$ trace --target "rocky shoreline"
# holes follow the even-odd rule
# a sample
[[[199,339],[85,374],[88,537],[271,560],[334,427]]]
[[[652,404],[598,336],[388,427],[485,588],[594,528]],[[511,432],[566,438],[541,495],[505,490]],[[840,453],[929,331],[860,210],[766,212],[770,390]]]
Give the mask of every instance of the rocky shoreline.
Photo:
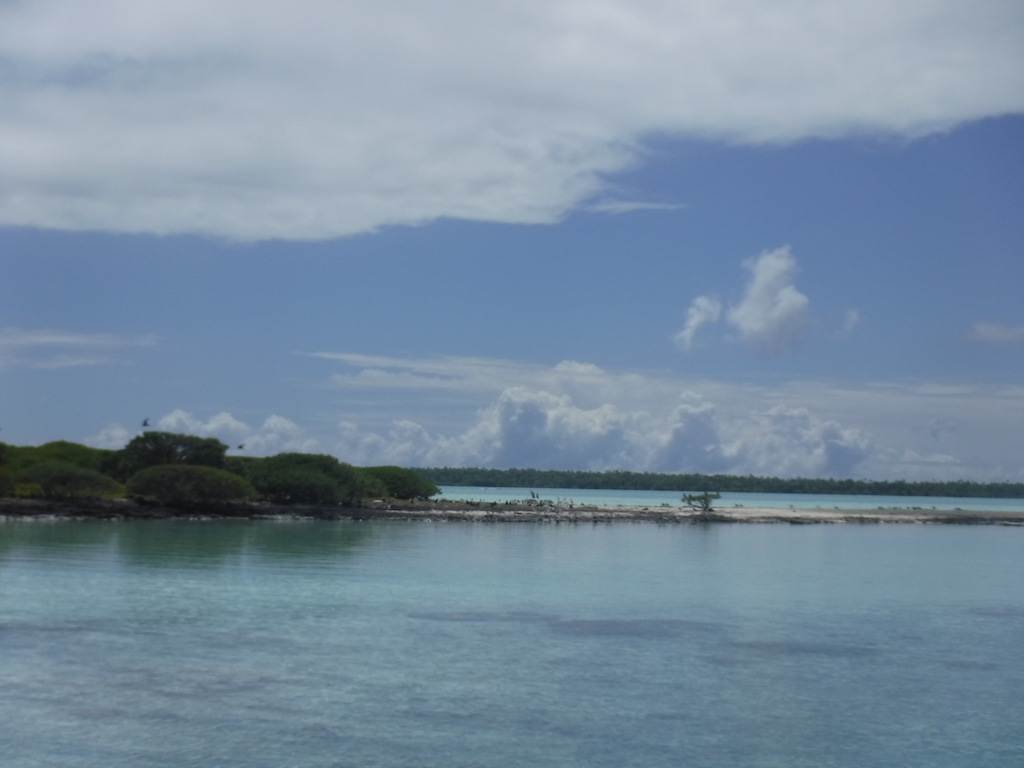
[[[822,509],[724,508],[705,515],[686,509],[663,507],[601,507],[546,503],[509,505],[466,502],[372,502],[356,507],[341,507],[302,505],[277,505],[264,502],[189,504],[163,504],[124,499],[60,501],[56,500],[0,498],[0,521],[50,520],[103,521],[132,520],[355,520],[575,523],[649,522],[665,524],[722,523],[774,523],[807,524],[834,523],[895,524],[1024,525],[1024,513],[961,510],[945,511],[915,509],[831,510]]]

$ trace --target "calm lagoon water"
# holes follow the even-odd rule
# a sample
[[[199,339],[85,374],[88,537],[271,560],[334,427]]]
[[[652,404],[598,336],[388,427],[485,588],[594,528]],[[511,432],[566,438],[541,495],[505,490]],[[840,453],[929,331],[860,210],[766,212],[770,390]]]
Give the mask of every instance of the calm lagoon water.
[[[580,525],[340,522],[238,522],[8,523],[0,525],[0,760],[5,768],[284,768],[331,767],[504,768],[519,766],[866,768],[1004,768],[1024,764],[1024,528],[995,526]]]

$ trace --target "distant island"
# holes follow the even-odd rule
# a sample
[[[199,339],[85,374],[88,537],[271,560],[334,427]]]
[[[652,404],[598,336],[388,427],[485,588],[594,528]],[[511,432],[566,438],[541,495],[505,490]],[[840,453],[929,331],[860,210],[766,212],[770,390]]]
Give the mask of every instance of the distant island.
[[[1024,498],[1024,483],[999,482],[983,483],[965,480],[947,481],[868,480],[821,478],[782,478],[717,474],[672,474],[610,470],[604,472],[525,469],[445,468],[416,468],[417,472],[437,485],[527,488],[567,488],[613,490],[649,490],[683,492],[711,491],[720,492],[828,494],[842,495],[931,496],[965,498]]]

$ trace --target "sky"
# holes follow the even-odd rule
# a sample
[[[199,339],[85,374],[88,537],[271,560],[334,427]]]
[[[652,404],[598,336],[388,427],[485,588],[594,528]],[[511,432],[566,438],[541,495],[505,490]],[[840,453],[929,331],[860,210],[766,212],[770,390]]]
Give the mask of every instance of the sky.
[[[119,449],[145,427],[222,438],[235,456],[319,451],[358,465],[520,467],[868,478],[1024,480],[1024,5],[1017,0],[492,0],[260,1],[4,0],[0,2],[0,440],[22,446],[62,439]]]

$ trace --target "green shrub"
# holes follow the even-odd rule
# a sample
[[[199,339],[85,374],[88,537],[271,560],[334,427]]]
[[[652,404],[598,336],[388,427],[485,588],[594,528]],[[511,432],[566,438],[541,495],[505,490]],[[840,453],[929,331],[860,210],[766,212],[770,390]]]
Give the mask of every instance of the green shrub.
[[[386,498],[391,495],[383,482],[376,476],[357,467],[360,479],[360,496],[363,498],[374,498],[381,499]]]
[[[248,469],[253,486],[269,500],[279,503],[332,504],[350,505],[358,501],[362,493],[361,475],[355,467],[338,461],[335,457],[321,454],[283,453],[254,462]]]
[[[113,478],[93,470],[62,462],[52,462],[33,465],[17,474],[18,484],[37,484],[43,497],[50,498],[74,498],[112,496],[120,490],[118,484]]]
[[[424,499],[436,494],[440,493],[440,489],[431,481],[411,469],[394,466],[365,467],[362,472],[376,478],[383,483],[389,495],[395,498],[408,500],[417,499]]]
[[[6,466],[0,466],[0,497],[12,496],[15,492],[15,478],[13,473]]]
[[[246,479],[250,478],[253,472],[253,467],[263,459],[255,457],[245,456],[226,456],[223,467],[226,470]]]
[[[133,475],[126,484],[129,495],[154,498],[162,502],[189,501],[228,501],[249,499],[256,495],[251,485],[245,480],[225,470],[200,465],[178,464],[169,464],[146,468]]]
[[[38,464],[64,463],[107,474],[103,469],[104,462],[108,456],[115,455],[115,451],[94,448],[68,441],[61,440],[51,442],[38,446],[6,446],[6,451],[0,448],[0,464],[7,464],[16,474]],[[1,455],[6,453],[6,459]]]

